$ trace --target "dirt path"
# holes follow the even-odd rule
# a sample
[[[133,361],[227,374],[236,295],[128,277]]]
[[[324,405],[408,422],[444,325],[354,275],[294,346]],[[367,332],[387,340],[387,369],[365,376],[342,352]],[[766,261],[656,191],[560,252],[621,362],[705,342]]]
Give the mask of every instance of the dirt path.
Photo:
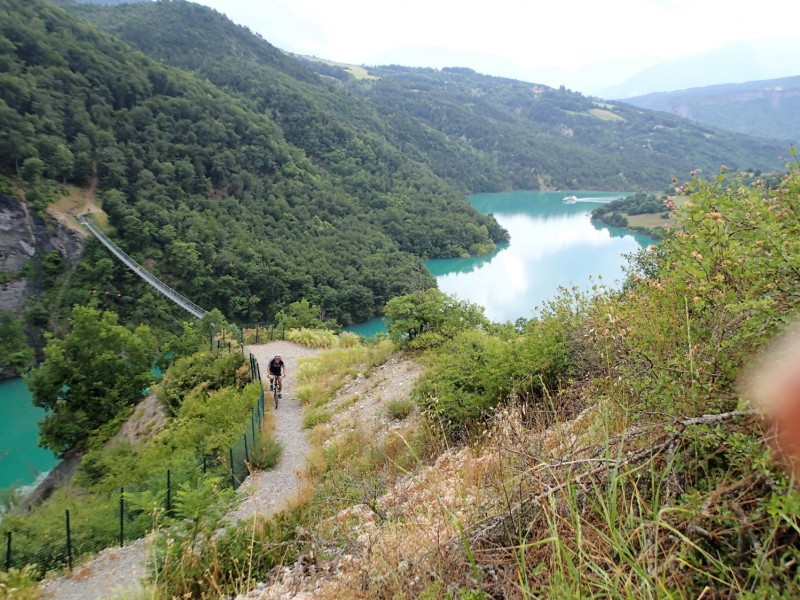
[[[267,364],[275,353],[280,353],[288,368],[283,393],[275,418],[276,438],[284,448],[277,467],[269,471],[256,471],[249,476],[236,493],[242,500],[229,517],[232,523],[258,514],[269,515],[278,511],[299,491],[302,484],[300,475],[309,446],[302,429],[302,407],[293,392],[293,375],[301,357],[317,354],[320,350],[310,349],[287,342],[279,341],[245,348],[258,359],[262,375],[266,378]],[[134,597],[141,592],[141,579],[145,577],[148,552],[145,540],[138,540],[122,548],[108,548],[87,563],[75,568],[71,574],[49,581],[43,586],[44,598],[56,600],[105,600],[123,597]]]
[[[86,229],[75,220],[77,215],[91,215],[101,223],[107,222],[107,216],[101,208],[95,203],[95,191],[97,183],[97,177],[93,177],[88,187],[84,188],[69,186],[67,194],[47,206],[45,211],[53,218],[82,237],[88,236]]]
[[[277,468],[267,471],[255,471],[246,480],[238,492],[244,499],[230,516],[232,523],[259,514],[268,515],[279,511],[300,490],[302,483],[300,475],[310,447],[302,427],[302,408],[294,393],[294,383],[293,374],[301,357],[317,354],[319,350],[305,348],[288,342],[277,341],[258,346],[247,346],[246,350],[256,356],[260,366],[262,376],[266,379],[268,362],[276,353],[280,353],[287,366],[287,376],[284,381],[283,395],[275,416],[275,437],[283,449]]]

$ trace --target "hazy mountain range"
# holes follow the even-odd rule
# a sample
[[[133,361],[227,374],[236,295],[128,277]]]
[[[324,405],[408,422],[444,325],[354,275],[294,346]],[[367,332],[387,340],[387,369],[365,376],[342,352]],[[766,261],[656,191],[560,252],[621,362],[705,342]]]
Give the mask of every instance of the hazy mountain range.
[[[734,43],[702,53],[683,57],[657,64],[640,72],[621,83],[596,90],[598,95],[605,98],[622,99],[657,92],[665,92],[721,84],[781,78],[799,74],[800,38],[753,41]]]
[[[711,86],[678,91],[652,94],[627,99],[626,101],[639,107],[667,112],[704,123],[755,136],[792,141],[800,140],[800,76],[786,78],[756,81],[739,84],[730,84]]]

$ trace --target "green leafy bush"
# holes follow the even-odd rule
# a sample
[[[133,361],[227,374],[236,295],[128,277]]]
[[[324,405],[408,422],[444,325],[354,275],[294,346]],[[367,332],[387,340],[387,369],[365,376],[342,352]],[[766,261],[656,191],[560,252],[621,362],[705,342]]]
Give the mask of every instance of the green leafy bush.
[[[7,571],[0,571],[0,599],[5,600],[35,600],[40,597],[40,592],[38,584],[38,574],[35,567],[27,565],[19,569],[13,567]]]
[[[330,412],[322,407],[316,407],[312,406],[305,410],[303,417],[303,427],[309,429],[321,424],[327,423],[331,418],[332,416]]]
[[[40,426],[41,443],[62,457],[70,449],[84,445],[89,433],[117,416],[122,409],[135,403],[142,398],[152,379],[150,371],[155,352],[155,338],[148,327],[143,325],[131,330],[119,324],[115,313],[77,305],[72,310],[70,331],[61,338],[50,336],[47,343],[44,362],[29,375],[28,385],[33,394],[34,404],[49,411]]]
[[[241,355],[233,352],[229,352],[201,352],[176,360],[167,372],[157,394],[159,399],[172,415],[177,414],[187,394],[201,386],[206,393],[228,386],[235,386],[241,388],[247,380],[247,371],[242,371],[245,367],[245,361]]]
[[[513,332],[506,328],[497,328],[497,334],[477,329],[463,331],[434,351],[430,356],[431,367],[421,379],[412,395],[424,410],[450,438],[462,438],[476,431],[479,425],[488,419],[497,405],[513,399],[533,403],[541,402],[549,394],[556,391],[571,370],[573,349],[570,333],[574,314],[565,301],[554,302],[545,317],[522,324],[522,332]]]
[[[508,349],[505,341],[481,331],[471,330],[458,334],[452,341],[447,343],[431,358],[431,368],[421,379],[413,395],[426,414],[436,422],[452,438],[463,437],[489,416],[495,405],[506,397],[507,383],[507,364]]]
[[[23,324],[14,314],[8,311],[0,311],[0,368],[9,367],[16,373],[22,373],[33,364],[34,356],[33,349],[29,347],[25,334]],[[7,274],[0,273],[0,278]],[[1,278],[0,283],[5,283]]]
[[[291,563],[298,558],[306,543],[299,535],[308,519],[307,505],[301,505],[268,518],[256,517],[227,528],[218,536],[217,531],[219,513],[188,522],[181,533],[174,535],[172,530],[161,540],[155,579],[159,597],[170,598],[184,597],[215,598],[244,592],[266,578],[270,570],[279,565]]]
[[[460,301],[434,288],[392,298],[386,305],[385,314],[388,319],[388,329],[390,338],[397,343],[402,343],[418,349],[436,347],[460,332],[477,328],[486,328],[489,323],[484,314],[483,308],[476,304],[465,301]]]
[[[656,251],[640,255],[624,293],[595,304],[586,327],[606,369],[605,391],[619,402],[635,410],[660,411],[682,415],[731,410],[737,406],[740,396],[735,384],[749,358],[794,319],[800,309],[800,199],[797,192],[800,173],[794,168],[777,188],[768,188],[762,182],[746,185],[720,177],[713,181],[692,180],[684,190],[692,195],[678,214],[678,227],[667,235]]]

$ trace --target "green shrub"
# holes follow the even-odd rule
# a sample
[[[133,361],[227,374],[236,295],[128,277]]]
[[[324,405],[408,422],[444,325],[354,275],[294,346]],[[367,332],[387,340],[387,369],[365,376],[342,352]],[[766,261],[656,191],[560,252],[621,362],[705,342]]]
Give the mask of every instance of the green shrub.
[[[274,437],[271,433],[261,432],[258,436],[255,444],[250,453],[250,463],[255,467],[264,470],[272,469],[276,466],[283,450],[282,446]]]
[[[393,298],[386,304],[385,314],[388,319],[388,329],[390,338],[396,343],[413,344],[415,348],[435,347],[460,332],[477,328],[486,328],[489,324],[480,305],[464,301],[460,301],[436,289],[429,289]]]
[[[451,439],[467,437],[489,418],[497,404],[513,399],[533,403],[540,402],[549,394],[557,390],[572,368],[572,345],[570,341],[571,320],[575,314],[563,305],[554,305],[544,318],[526,323],[521,333],[509,333],[501,329],[502,336],[475,329],[463,332],[434,352],[430,357],[431,368],[421,379],[412,396],[426,412]]]
[[[358,334],[351,332],[341,332],[338,337],[339,338],[338,347],[343,348],[350,348],[358,346],[362,344],[362,338]]]
[[[411,399],[402,399],[398,400],[392,400],[386,403],[386,409],[388,417],[393,420],[403,420],[412,412],[415,404]]]
[[[800,287],[797,275],[800,270],[800,172],[795,168],[776,189],[768,189],[761,184],[749,186],[719,178],[712,182],[696,180],[686,186],[691,195],[677,215],[677,226],[664,238],[657,251],[638,255],[633,274],[622,295],[608,296],[591,310],[586,329],[599,353],[601,364],[606,365],[602,387],[618,404],[637,410],[685,415],[734,410],[740,399],[735,385],[744,364],[776,334],[783,330],[800,310]]]
[[[247,379],[247,371],[242,371],[245,367],[245,362],[242,354],[231,352],[201,352],[176,360],[166,373],[157,394],[159,399],[172,415],[177,413],[187,394],[202,384],[204,391],[208,392],[229,386],[242,387]]]
[[[463,438],[480,422],[488,418],[493,408],[503,397],[503,387],[507,380],[504,371],[507,348],[503,341],[482,331],[470,330],[462,333],[441,348],[431,359],[431,368],[420,380],[412,395],[427,415],[433,419],[451,439]]]
[[[287,340],[309,348],[334,348],[338,346],[339,342],[337,337],[331,330],[313,329],[301,328],[287,331],[286,336]]]
[[[0,366],[11,367],[15,373],[21,374],[34,363],[34,350],[29,347],[24,328],[24,323],[15,315],[9,311],[1,310],[0,315]],[[0,284],[5,282],[3,277],[11,274],[0,273]]]
[[[205,598],[236,595],[252,588],[277,566],[294,562],[306,544],[298,536],[307,523],[307,506],[301,505],[268,518],[256,517],[227,528],[220,536],[215,533],[219,522],[205,518],[196,532],[188,529],[183,534],[175,535],[170,531],[170,539],[162,543],[155,579],[158,593],[154,597],[173,598]]]

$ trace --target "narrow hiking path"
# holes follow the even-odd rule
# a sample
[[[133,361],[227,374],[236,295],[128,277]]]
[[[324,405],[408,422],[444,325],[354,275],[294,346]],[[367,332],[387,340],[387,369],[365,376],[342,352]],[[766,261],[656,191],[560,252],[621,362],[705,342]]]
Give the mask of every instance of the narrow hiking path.
[[[302,479],[301,475],[310,446],[302,427],[302,407],[294,392],[295,384],[294,376],[300,358],[317,354],[322,351],[315,349],[309,349],[289,342],[277,341],[257,346],[246,346],[245,350],[251,353],[257,358],[263,379],[267,377],[267,364],[276,353],[280,353],[287,367],[287,376],[284,381],[283,396],[275,415],[275,437],[282,447],[282,452],[277,468],[266,471],[256,470],[245,480],[238,493],[243,499],[229,517],[234,522],[251,517],[257,514],[268,515],[280,511],[302,488]],[[269,391],[265,380],[265,391]]]
[[[294,393],[294,377],[300,358],[317,354],[322,350],[306,348],[286,341],[276,341],[261,345],[246,346],[245,350],[257,358],[263,376],[266,380],[267,364],[276,353],[280,353],[287,366],[287,376],[284,382],[283,396],[275,415],[275,437],[282,445],[283,451],[277,466],[269,471],[255,471],[249,475],[237,492],[237,507],[227,516],[231,523],[257,515],[270,515],[279,511],[295,496],[302,486],[301,475],[310,446],[302,427],[302,408]],[[123,597],[133,597],[141,588],[141,580],[146,576],[146,566],[149,554],[146,539],[139,539],[124,547],[108,548],[86,563],[75,568],[70,574],[43,583],[43,598],[55,600],[106,600]]]

